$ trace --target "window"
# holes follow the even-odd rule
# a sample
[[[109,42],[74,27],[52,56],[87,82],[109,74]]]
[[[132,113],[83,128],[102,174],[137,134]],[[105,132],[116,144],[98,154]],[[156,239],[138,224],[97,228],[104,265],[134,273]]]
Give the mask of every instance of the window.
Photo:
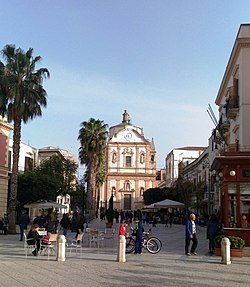
[[[246,228],[250,227],[250,183],[241,183],[240,186],[240,206],[241,222],[241,226],[242,228]]]
[[[29,171],[33,169],[33,159],[28,157],[25,157],[25,168],[24,169],[25,171]]]
[[[11,171],[11,167],[12,155],[11,151],[9,151],[8,154],[8,171]]]
[[[126,167],[131,167],[131,165],[132,159],[131,161],[131,156],[126,156]]]
[[[237,220],[236,205],[236,184],[228,184],[228,215],[229,227],[236,227]]]

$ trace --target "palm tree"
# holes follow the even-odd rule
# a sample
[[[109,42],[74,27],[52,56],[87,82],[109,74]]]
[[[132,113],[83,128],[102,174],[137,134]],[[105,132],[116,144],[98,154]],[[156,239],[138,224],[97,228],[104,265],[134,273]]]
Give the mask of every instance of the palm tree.
[[[43,87],[43,78],[49,77],[49,71],[45,68],[35,69],[37,63],[41,60],[40,56],[32,57],[33,49],[31,48],[26,52],[19,48],[17,50],[14,45],[6,45],[2,51],[3,58],[5,59],[6,63],[0,62],[1,71],[0,78],[0,114],[7,117],[9,122],[13,122],[13,161],[8,209],[9,217],[9,232],[14,233],[15,231],[15,216],[17,196],[17,186],[18,166],[21,135],[21,126],[22,122],[26,124],[29,120],[42,115],[42,108],[47,106],[46,92]]]
[[[88,122],[86,121],[82,122],[79,132],[78,140],[79,140],[81,145],[79,149],[79,155],[80,163],[86,165],[87,178],[87,210],[92,211],[92,215],[94,215],[96,207],[97,196],[96,185],[96,176],[101,170],[103,166],[105,155],[105,151],[107,139],[107,130],[108,126],[102,121],[91,118]]]

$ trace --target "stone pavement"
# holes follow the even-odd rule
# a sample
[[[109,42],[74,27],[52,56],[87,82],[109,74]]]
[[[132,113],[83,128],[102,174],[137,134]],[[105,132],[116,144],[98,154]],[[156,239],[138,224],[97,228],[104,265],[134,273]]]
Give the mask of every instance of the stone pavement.
[[[0,286],[16,287],[23,286],[33,286],[37,287],[44,286],[71,286],[75,287],[82,286],[89,286],[93,287],[106,286],[110,287],[117,286],[125,287],[128,286],[143,286],[147,287],[160,286],[229,286],[249,286],[250,273],[249,269],[250,265],[250,257],[236,258],[232,258],[232,265],[224,265],[220,263],[221,257],[209,256],[207,252],[208,243],[206,239],[206,231],[205,227],[198,227],[198,234],[199,246],[197,251],[199,255],[187,257],[184,253],[184,226],[180,225],[175,225],[171,228],[165,228],[164,225],[158,224],[157,227],[152,228],[152,233],[161,239],[163,244],[162,250],[157,255],[149,254],[145,249],[141,255],[129,254],[126,255],[127,263],[120,263],[116,262],[117,252],[117,240],[118,236],[116,236],[114,246],[111,244],[105,247],[95,248],[89,248],[85,243],[84,245],[82,258],[72,251],[71,258],[66,251],[66,262],[57,262],[55,256],[51,256],[49,260],[44,256],[35,257],[29,254],[26,260],[22,243],[18,241],[19,235],[0,235]],[[104,229],[104,222],[95,219],[89,226]],[[118,224],[115,225],[117,235]],[[69,234],[70,238],[75,234]]]

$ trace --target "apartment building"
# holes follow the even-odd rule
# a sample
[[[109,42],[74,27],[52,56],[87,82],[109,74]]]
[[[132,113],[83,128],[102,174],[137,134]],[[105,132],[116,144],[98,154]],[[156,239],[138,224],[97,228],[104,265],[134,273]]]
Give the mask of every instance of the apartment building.
[[[187,146],[187,147],[176,148],[171,151],[167,156],[165,160],[166,178],[166,187],[170,187],[175,183],[178,178],[179,174],[179,164],[182,163],[186,166],[192,162],[196,159],[203,153],[206,148],[206,147]]]
[[[250,228],[250,131],[249,127],[250,117],[250,24],[244,24],[240,26],[228,63],[215,101],[219,108],[219,120],[218,125],[214,131],[212,137],[214,149],[218,150],[211,167],[217,174],[219,182],[219,191],[221,195],[221,217],[226,227],[235,228]],[[241,219],[247,217],[247,223]]]

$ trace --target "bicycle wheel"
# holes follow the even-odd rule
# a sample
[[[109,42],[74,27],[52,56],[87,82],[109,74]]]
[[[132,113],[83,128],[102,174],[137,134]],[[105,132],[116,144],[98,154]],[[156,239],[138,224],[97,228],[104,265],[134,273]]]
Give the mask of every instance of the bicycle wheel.
[[[146,248],[149,253],[154,254],[158,253],[161,249],[162,248],[162,244],[160,240],[158,238],[152,237],[148,239],[146,244]]]
[[[132,253],[135,249],[135,240],[131,237],[127,237],[126,240],[126,253]]]
[[[162,247],[162,243],[160,239],[155,237],[150,237],[152,238],[156,241],[160,249],[159,251],[160,251]]]

